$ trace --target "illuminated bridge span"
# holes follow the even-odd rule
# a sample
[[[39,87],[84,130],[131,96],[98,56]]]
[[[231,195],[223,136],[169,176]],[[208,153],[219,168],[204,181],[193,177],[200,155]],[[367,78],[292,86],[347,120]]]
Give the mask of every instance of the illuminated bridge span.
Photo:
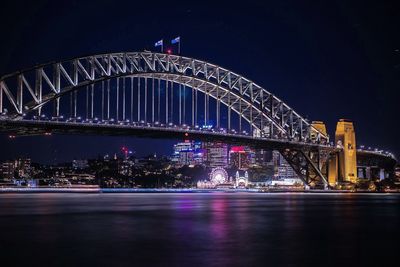
[[[330,146],[326,132],[310,123],[272,93],[248,79],[222,67],[203,61],[181,56],[148,52],[128,52],[88,56],[60,62],[53,62],[4,76],[0,80],[0,129],[13,135],[19,135],[43,133],[88,133],[118,135],[123,134],[151,137],[181,137],[239,143],[279,150],[306,184],[315,187],[328,185],[328,158],[339,150]]]

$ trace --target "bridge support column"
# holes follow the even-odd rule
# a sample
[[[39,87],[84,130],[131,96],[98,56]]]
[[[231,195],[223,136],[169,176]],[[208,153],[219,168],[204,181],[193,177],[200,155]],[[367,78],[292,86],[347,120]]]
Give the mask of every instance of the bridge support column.
[[[357,179],[357,167],[356,150],[356,146],[355,133],[353,123],[347,120],[341,119],[337,124],[335,136],[335,140],[338,147],[343,149],[339,154],[339,165],[338,163],[339,171],[339,176],[342,181],[356,183]]]
[[[338,156],[337,154],[333,154],[329,159],[328,166],[328,182],[331,187],[335,187],[337,185],[338,181]]]
[[[382,180],[386,178],[385,175],[385,170],[384,169],[380,169],[379,175],[379,179]]]
[[[367,178],[366,177],[365,172],[365,167],[362,167],[358,166],[357,169],[357,177],[363,179]]]
[[[368,179],[371,179],[372,175],[371,177],[371,168],[370,167],[366,167],[366,172],[365,170],[366,174],[366,178]]]

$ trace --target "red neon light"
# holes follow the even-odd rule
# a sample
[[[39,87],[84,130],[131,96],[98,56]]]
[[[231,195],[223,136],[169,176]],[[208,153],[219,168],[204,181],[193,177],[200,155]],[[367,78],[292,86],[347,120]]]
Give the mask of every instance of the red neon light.
[[[235,146],[231,147],[231,152],[236,153],[245,153],[244,146]]]

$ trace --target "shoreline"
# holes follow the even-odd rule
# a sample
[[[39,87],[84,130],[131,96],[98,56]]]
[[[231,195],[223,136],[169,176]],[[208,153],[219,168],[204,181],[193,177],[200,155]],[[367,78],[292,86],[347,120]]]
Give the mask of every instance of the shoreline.
[[[150,188],[146,189],[128,188],[53,188],[49,187],[43,188],[0,188],[0,194],[11,194],[18,193],[16,194],[33,193],[38,194],[45,193],[66,194],[71,193],[94,194],[127,193],[133,194],[138,193],[146,193],[150,194],[159,193],[166,193],[164,194],[173,193],[248,193],[271,194],[276,194],[280,193],[289,194],[383,194],[400,194],[400,191],[388,191],[384,192],[364,191],[338,190],[297,190],[275,189],[268,190],[252,189],[198,189],[194,188],[190,189],[162,189]]]

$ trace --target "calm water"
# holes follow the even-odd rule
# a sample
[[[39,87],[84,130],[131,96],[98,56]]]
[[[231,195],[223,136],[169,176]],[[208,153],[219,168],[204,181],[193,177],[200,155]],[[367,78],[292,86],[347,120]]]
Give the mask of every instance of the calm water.
[[[231,193],[197,194],[180,194],[0,194],[0,252],[2,264],[7,261],[13,265],[54,265],[71,266],[84,265],[107,266],[308,266],[400,266],[400,195],[332,195]]]

